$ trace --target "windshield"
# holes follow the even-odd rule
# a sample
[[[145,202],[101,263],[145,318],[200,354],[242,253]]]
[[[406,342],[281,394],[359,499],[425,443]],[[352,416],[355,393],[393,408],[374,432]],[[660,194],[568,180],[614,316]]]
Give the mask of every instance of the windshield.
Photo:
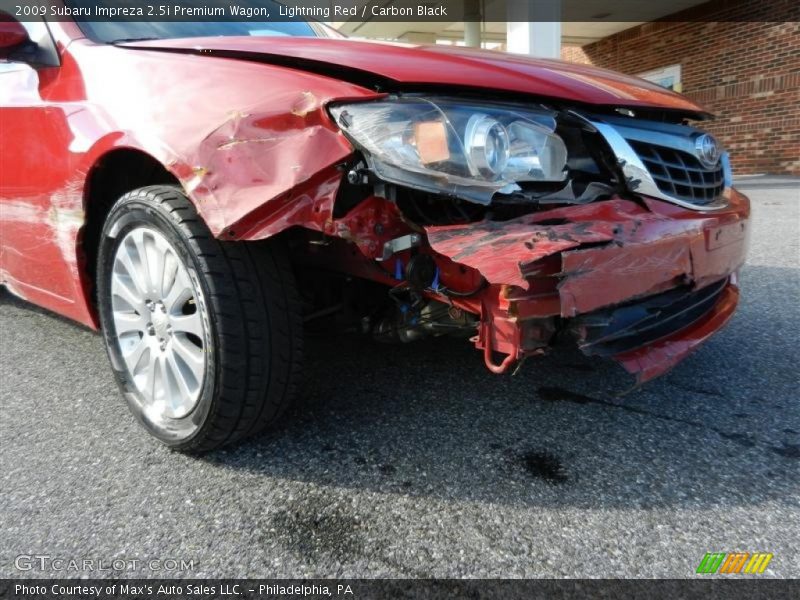
[[[109,43],[143,40],[227,36],[285,36],[308,37],[345,37],[339,32],[319,22],[295,20],[291,21],[272,21],[262,22],[246,21],[204,22],[164,21],[134,22],[122,21],[90,21],[77,18],[77,23],[85,35],[95,41]],[[80,5],[81,0],[67,0],[67,5]],[[268,3],[262,0],[258,5],[263,6]],[[278,7],[276,3],[274,12],[278,14]]]

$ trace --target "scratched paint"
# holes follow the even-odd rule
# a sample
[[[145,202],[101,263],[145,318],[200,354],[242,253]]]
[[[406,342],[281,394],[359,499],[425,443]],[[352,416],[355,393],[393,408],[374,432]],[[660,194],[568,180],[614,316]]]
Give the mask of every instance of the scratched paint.
[[[48,209],[28,203],[16,202],[4,202],[0,213],[5,229],[20,225],[34,225],[45,224],[49,233],[41,242],[55,241],[63,256],[73,265],[77,263],[76,256],[75,239],[77,231],[83,226],[85,217],[83,210],[72,208],[73,204],[69,202],[63,203],[57,194],[51,197],[52,206]],[[7,251],[14,251],[14,247],[7,240],[5,247]],[[30,251],[35,249],[30,247],[25,250]]]
[[[83,176],[69,182],[61,189],[51,195],[47,222],[52,224],[55,242],[66,262],[75,275],[76,279],[80,277],[78,269],[78,257],[77,238],[79,230],[83,227],[85,220],[85,214],[83,208]]]

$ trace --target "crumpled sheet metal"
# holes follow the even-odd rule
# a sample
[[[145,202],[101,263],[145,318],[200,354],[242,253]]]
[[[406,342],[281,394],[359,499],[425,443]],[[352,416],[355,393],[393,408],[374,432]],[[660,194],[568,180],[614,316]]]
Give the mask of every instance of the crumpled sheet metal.
[[[528,216],[512,221],[499,223],[487,221],[470,225],[426,227],[429,243],[434,250],[456,262],[475,268],[492,284],[509,284],[528,289],[529,285],[526,274],[533,263],[547,256],[578,247],[582,244],[611,242],[614,238],[614,225],[607,223],[593,223],[537,226],[534,220]]]
[[[264,207],[308,182],[333,165],[344,162],[354,150],[326,111],[330,102],[374,99],[383,95],[347,82],[290,68],[261,65],[254,61],[207,57],[201,60],[183,54],[90,47],[76,43],[72,49],[77,60],[113,60],[115,68],[82,73],[89,107],[102,107],[104,127],[98,128],[95,138],[109,130],[120,132],[122,137],[116,146],[136,148],[156,158],[180,180],[214,237],[238,238],[236,225],[256,210],[264,219],[269,211]]]
[[[382,97],[379,93],[342,81],[289,68],[269,67],[253,62],[126,50],[110,45],[96,45],[82,39],[69,44],[61,55],[62,67],[34,69],[21,63],[13,65],[0,91],[0,97],[16,111],[14,120],[7,124],[8,132],[42,130],[41,137],[23,137],[36,155],[47,157],[34,184],[11,177],[4,203],[14,202],[15,217],[4,232],[17,250],[50,261],[45,268],[33,260],[6,260],[0,277],[32,301],[92,327],[98,326],[80,243],[86,214],[91,214],[90,188],[86,186],[110,153],[138,151],[161,163],[182,183],[214,236],[230,239],[257,239],[239,237],[238,225],[250,236],[269,237],[296,223],[324,224],[324,219],[307,221],[311,215],[330,214],[334,189],[323,181],[332,167],[347,160],[354,150],[330,119],[326,104],[338,100],[345,102]],[[14,169],[18,174],[34,168],[28,155]]]
[[[264,206],[276,199],[287,199],[287,193],[307,182],[334,164],[345,160],[353,151],[351,145],[333,126],[320,99],[309,92],[296,92],[293,97],[265,106],[232,112],[225,121],[209,133],[191,153],[174,163],[173,169],[195,201],[199,211],[215,236],[226,235],[231,238],[239,237],[238,224],[254,212],[266,212]],[[279,200],[275,205],[275,211],[285,208]],[[293,201],[305,197],[301,192]]]
[[[535,276],[536,261],[560,253],[562,264],[558,289],[561,302],[561,315],[567,317],[659,292],[682,283],[692,282],[699,287],[717,280],[735,271],[743,263],[747,245],[746,202],[738,201],[734,193],[728,210],[705,214],[654,202],[647,208],[632,201],[617,198],[585,205],[561,208],[504,222],[484,222],[466,225],[426,228],[430,245],[436,252],[477,270],[491,283],[512,285],[529,290],[531,276]],[[718,238],[727,240],[720,245]]]
[[[333,230],[332,216],[336,197],[342,178],[342,171],[335,167],[330,167],[301,184],[261,205],[225,229],[226,239],[249,240],[265,239],[295,226],[299,226],[312,230],[329,233]]]

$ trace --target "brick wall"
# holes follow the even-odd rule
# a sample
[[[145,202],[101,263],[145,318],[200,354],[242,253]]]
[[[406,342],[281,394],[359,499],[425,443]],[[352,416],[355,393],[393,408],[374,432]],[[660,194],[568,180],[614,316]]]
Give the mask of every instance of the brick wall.
[[[562,50],[562,59],[595,65],[634,75],[675,64],[681,64],[682,93],[718,116],[715,121],[703,123],[702,127],[717,136],[730,152],[735,174],[767,173],[800,175],[800,23],[798,19],[799,0],[768,0],[758,3],[747,1],[716,0],[672,16],[670,20],[642,24],[583,47],[565,46]],[[765,19],[761,22],[712,21],[716,18],[747,18],[760,6],[760,11],[754,18]],[[694,22],[678,21],[681,17],[698,20]]]

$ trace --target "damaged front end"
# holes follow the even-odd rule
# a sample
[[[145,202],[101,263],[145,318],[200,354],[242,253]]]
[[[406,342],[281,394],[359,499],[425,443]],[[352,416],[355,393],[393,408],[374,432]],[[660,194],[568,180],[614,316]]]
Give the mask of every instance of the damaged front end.
[[[482,314],[476,344],[483,349],[489,369],[500,373],[528,355],[545,352],[557,332],[573,333],[585,354],[608,356],[617,360],[642,382],[664,373],[725,324],[734,311],[738,295],[736,272],[743,263],[747,244],[749,206],[745,197],[731,190],[726,209],[702,214],[647,197],[641,202],[615,197],[578,207],[565,207],[537,213],[498,224],[486,221],[470,226],[429,227],[427,236],[433,251],[479,271],[489,284],[472,307]],[[506,355],[502,361],[492,359],[495,353]]]
[[[680,115],[652,110],[634,114],[629,108],[590,113],[552,105],[510,105],[488,101],[399,96],[330,107],[331,116],[357,150],[351,160],[321,173],[293,195],[293,213],[302,217],[291,222],[316,232],[305,234],[295,254],[301,262],[389,286],[383,307],[378,301],[360,311],[359,324],[379,339],[415,340],[430,335],[458,335],[471,339],[482,352],[489,370],[504,373],[526,358],[546,352],[559,334],[572,335],[585,354],[612,358],[643,382],[667,371],[731,319],[738,297],[737,272],[744,262],[748,237],[749,201],[731,187],[729,162],[710,136],[683,123]],[[244,239],[258,239],[275,233],[273,218],[250,221]]]

